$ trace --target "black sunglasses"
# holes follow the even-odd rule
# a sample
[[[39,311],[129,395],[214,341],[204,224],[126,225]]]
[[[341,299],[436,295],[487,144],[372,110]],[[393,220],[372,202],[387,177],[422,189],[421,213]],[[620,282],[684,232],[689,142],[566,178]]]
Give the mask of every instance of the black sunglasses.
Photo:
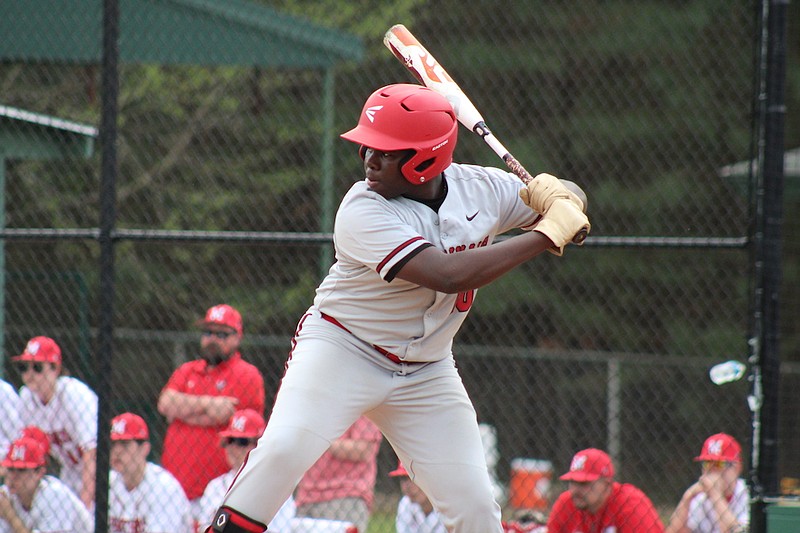
[[[215,337],[221,340],[225,340],[229,337],[234,334],[233,332],[219,331],[204,330],[201,335],[206,337],[211,336]]]
[[[227,446],[234,445],[242,447],[250,446],[249,445],[254,442],[254,439],[243,437],[227,437],[225,440],[225,445]]]
[[[18,367],[21,374],[22,373],[29,372],[32,368],[35,373],[39,374],[43,372],[44,368],[44,363],[38,362],[31,362],[33,363],[27,362],[29,363],[18,363]]]

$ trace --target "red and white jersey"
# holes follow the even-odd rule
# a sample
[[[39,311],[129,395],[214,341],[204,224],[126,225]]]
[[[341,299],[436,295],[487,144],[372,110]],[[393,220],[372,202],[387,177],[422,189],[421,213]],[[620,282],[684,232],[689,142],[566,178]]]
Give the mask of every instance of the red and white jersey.
[[[145,468],[145,474],[141,483],[131,491],[126,488],[122,476],[116,471],[110,472],[109,497],[109,533],[193,533],[194,526],[189,503],[180,484],[175,477],[159,465],[148,462]]]
[[[238,471],[231,470],[209,482],[197,506],[198,514],[195,518],[202,528],[211,523],[228,489],[232,483]],[[278,533],[292,533],[292,522],[296,514],[296,507],[294,499],[291,495],[284,503],[268,526],[268,531]]]
[[[444,173],[448,193],[437,213],[425,204],[403,197],[387,199],[369,190],[365,181],[354,184],[342,201],[336,217],[334,232],[336,261],[317,290],[314,307],[337,320],[358,338],[393,353],[401,359],[411,361],[437,361],[450,356],[453,339],[473,302],[476,290],[455,294],[445,294],[396,278],[397,271],[411,258],[426,247],[433,246],[449,254],[492,244],[496,236],[516,228],[529,229],[539,216],[517,197],[522,184],[515,176],[500,169],[453,163]]]
[[[84,383],[74,378],[62,376],[57,379],[54,396],[45,405],[38,396],[24,385],[20,393],[21,403],[20,416],[26,425],[33,425],[39,427],[48,435],[50,442],[50,454],[54,456],[62,467],[58,477],[78,495],[82,486],[81,473],[83,465],[82,451],[96,448],[97,430],[97,410],[98,402],[97,395]]]
[[[39,485],[35,492],[30,511],[24,508],[15,494],[10,494],[6,485],[0,488],[9,497],[15,511],[27,528],[38,533],[84,533],[94,531],[93,517],[74,493],[58,479],[46,474],[40,481]],[[0,518],[0,533],[13,533],[14,531],[6,521]]]
[[[408,496],[404,495],[401,499],[398,504],[396,519],[396,533],[448,533],[438,514],[435,510],[428,514],[426,514],[420,505],[412,501]]]
[[[19,438],[22,425],[19,412],[21,401],[16,391],[12,385],[3,380],[0,380],[0,457],[5,458],[9,449],[10,445],[15,439]]]
[[[706,493],[702,492],[692,499],[686,526],[694,533],[721,533],[716,520],[717,514],[714,509],[713,502],[708,499]],[[740,526],[749,526],[749,517],[750,505],[748,488],[744,480],[738,479],[731,499],[728,503],[730,509]]]

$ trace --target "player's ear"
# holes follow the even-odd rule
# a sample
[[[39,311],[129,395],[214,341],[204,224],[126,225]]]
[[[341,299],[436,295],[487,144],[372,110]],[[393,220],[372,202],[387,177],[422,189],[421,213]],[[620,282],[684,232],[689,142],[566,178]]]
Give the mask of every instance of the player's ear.
[[[360,145],[359,150],[358,152],[360,157],[365,160],[367,147],[363,145]]]

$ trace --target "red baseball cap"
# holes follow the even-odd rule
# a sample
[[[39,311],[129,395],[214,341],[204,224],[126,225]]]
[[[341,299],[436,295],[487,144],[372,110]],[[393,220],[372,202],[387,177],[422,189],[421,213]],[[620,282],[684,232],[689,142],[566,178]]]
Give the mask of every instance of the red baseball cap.
[[[559,479],[564,480],[580,482],[594,481],[602,477],[609,478],[614,476],[614,468],[610,457],[604,451],[593,448],[589,448],[576,453],[572,459],[569,472],[562,475]]]
[[[111,441],[136,440],[149,440],[149,429],[143,418],[130,412],[126,412],[113,418],[111,424]]]
[[[261,436],[266,426],[264,418],[256,411],[252,409],[244,409],[235,412],[232,416],[226,429],[218,434],[222,437],[249,438],[256,438]]]
[[[29,438],[37,441],[43,448],[45,456],[49,455],[50,443],[48,435],[40,428],[36,426],[27,426],[22,429],[21,434],[21,438]]]
[[[741,447],[737,441],[730,435],[723,433],[718,433],[707,438],[699,456],[695,457],[694,461],[718,461],[741,462]]]
[[[28,361],[54,363],[61,364],[62,360],[61,352],[60,348],[54,340],[48,337],[42,336],[38,336],[29,340],[22,354],[12,357],[12,361]]]
[[[400,476],[410,477],[402,462],[398,462],[398,465],[396,469],[387,474],[391,477],[402,477]]]
[[[225,304],[219,304],[208,309],[203,319],[196,321],[195,325],[199,327],[206,327],[221,326],[235,330],[235,333],[242,334],[243,330],[242,319],[241,314],[236,309],[229,305]]]
[[[2,461],[2,466],[7,468],[22,469],[31,469],[40,467],[45,465],[45,452],[41,443],[33,438],[27,437],[23,437],[14,441],[9,449],[6,458]]]

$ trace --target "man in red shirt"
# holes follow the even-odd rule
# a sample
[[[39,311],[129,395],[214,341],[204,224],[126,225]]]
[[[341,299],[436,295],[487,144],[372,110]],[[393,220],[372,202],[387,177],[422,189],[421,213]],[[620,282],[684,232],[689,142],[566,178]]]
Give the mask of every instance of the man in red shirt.
[[[209,308],[204,318],[195,322],[202,332],[199,359],[185,363],[174,372],[160,394],[157,409],[169,422],[163,446],[162,465],[179,480],[188,498],[196,505],[209,481],[229,470],[224,450],[219,446],[219,432],[224,430],[235,411],[248,408],[260,413],[264,413],[265,399],[263,377],[256,367],[242,359],[239,349],[243,333],[241,313],[229,305],[223,304]]]
[[[366,532],[373,500],[377,471],[377,456],[383,436],[377,426],[363,415],[338,439],[334,441],[329,448],[305,474],[298,485],[295,497],[298,516],[339,520],[355,524],[361,533]]]
[[[570,470],[559,478],[570,482],[568,490],[562,493],[554,504],[549,517],[547,527],[549,533],[663,533],[664,527],[650,499],[638,488],[630,484],[622,484],[614,481],[614,468],[610,457],[604,452],[598,449],[590,448],[576,453],[571,463]]]

